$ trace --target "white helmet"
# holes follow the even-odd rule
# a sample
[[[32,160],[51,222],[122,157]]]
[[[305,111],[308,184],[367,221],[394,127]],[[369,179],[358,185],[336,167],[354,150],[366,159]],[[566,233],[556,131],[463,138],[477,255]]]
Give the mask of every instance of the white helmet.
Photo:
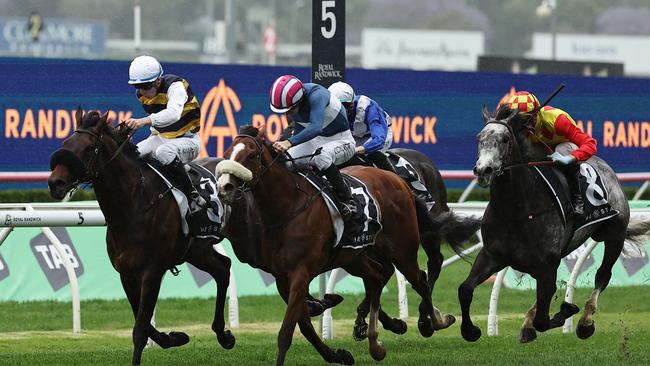
[[[152,82],[159,78],[163,73],[162,65],[153,57],[144,55],[136,57],[131,63],[129,69],[129,84],[138,84]]]
[[[338,98],[340,102],[346,103],[350,103],[354,101],[355,95],[353,88],[348,84],[344,82],[339,81],[334,83],[327,88],[334,96]]]

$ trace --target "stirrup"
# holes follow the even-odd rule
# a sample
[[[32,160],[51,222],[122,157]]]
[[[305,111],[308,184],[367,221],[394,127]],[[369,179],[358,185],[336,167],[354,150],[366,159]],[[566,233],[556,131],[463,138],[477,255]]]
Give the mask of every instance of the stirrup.
[[[342,217],[344,221],[348,220],[351,217],[357,212],[356,207],[356,206],[348,202],[339,202],[339,210]]]
[[[574,197],[573,204],[574,213],[575,213],[578,215],[583,215],[584,213],[584,203],[582,199],[582,197]]]
[[[203,197],[195,190],[193,190],[190,194],[189,200],[189,204],[190,214],[194,214],[200,211],[205,207],[207,203]]]

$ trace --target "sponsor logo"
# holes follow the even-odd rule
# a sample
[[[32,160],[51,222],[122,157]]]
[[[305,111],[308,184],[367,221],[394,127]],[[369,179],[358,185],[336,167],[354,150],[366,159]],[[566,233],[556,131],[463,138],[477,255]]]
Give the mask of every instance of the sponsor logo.
[[[42,232],[30,241],[30,245],[32,252],[40,267],[54,291],[56,291],[67,285],[69,282],[68,276],[64,266],[64,260],[54,246]],[[84,272],[84,267],[65,228],[52,228],[52,231],[62,244],[64,255],[69,259],[77,277],[80,277]]]
[[[322,81],[324,79],[330,79],[334,78],[339,79],[343,79],[341,70],[336,70],[333,64],[318,64],[318,70],[315,71],[313,76],[314,80]]]

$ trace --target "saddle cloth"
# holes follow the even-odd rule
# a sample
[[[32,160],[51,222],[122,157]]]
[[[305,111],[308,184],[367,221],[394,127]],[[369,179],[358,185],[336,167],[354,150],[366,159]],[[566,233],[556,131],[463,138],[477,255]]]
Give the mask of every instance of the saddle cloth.
[[[574,217],[574,232],[585,227],[611,218],[617,215],[620,212],[612,208],[608,201],[608,193],[597,170],[587,162],[581,162],[579,168],[580,174],[579,185],[584,204],[584,214],[579,217]],[[573,212],[569,187],[565,176],[558,168],[551,166],[535,166],[535,168],[542,177],[544,181],[555,196],[563,216],[566,226],[568,215]]]
[[[305,173],[299,173],[303,176],[315,187],[320,191],[328,207],[330,212],[335,233],[335,241],[334,246],[345,248],[359,249],[369,245],[373,245],[377,234],[381,230],[382,226],[380,222],[381,214],[379,207],[363,182],[351,176],[341,173],[344,179],[350,188],[352,195],[357,207],[357,213],[350,218],[345,225],[335,204],[336,199],[330,186],[325,181],[325,179],[319,176],[312,171],[308,171]]]
[[[188,174],[193,185],[208,204],[199,212],[193,215],[188,215],[189,209],[188,198],[170,182],[174,179],[162,173],[162,169],[158,169],[149,163],[149,165],[165,182],[171,191],[179,207],[181,213],[182,223],[182,229],[184,234],[199,238],[212,238],[219,241],[223,239],[220,233],[221,228],[223,224],[225,210],[217,195],[216,182],[214,175],[208,170],[195,163],[191,162],[186,165],[190,168]]]
[[[416,169],[404,158],[392,152],[387,153],[390,162],[393,166],[398,176],[399,176],[408,183],[411,188],[416,195],[423,198],[427,205],[427,209],[431,210],[435,203],[435,201],[423,182]]]

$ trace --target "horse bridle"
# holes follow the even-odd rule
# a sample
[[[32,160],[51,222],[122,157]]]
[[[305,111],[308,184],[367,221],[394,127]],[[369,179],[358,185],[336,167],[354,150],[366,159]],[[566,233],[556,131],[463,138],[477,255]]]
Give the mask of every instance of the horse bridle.
[[[108,160],[96,169],[93,170],[92,168],[102,149],[102,143],[104,134],[98,134],[95,132],[87,129],[79,128],[74,131],[75,133],[91,135],[95,143],[92,156],[86,161],[84,161],[78,157],[68,149],[59,149],[55,154],[60,153],[77,160],[83,167],[84,171],[82,175],[78,177],[74,177],[77,179],[72,183],[75,187],[82,183],[92,183],[99,175],[100,171],[110,164],[120,153],[133,135],[129,134],[128,138],[124,140]]]

